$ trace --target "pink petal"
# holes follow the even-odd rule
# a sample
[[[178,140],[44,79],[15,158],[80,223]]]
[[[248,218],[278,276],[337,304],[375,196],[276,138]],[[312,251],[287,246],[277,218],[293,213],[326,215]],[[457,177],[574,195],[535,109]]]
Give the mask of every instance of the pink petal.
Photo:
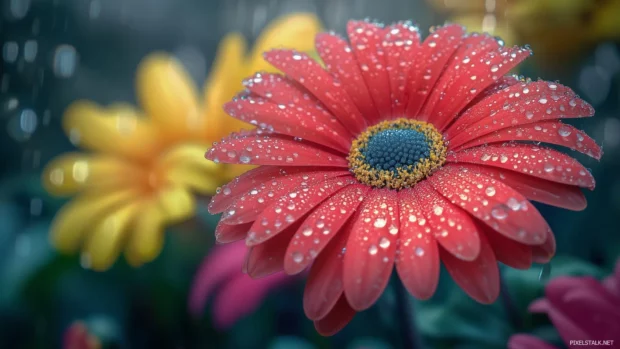
[[[453,24],[440,27],[433,33],[426,38],[422,44],[409,75],[409,99],[405,114],[411,118],[417,117],[421,120],[427,120],[427,116],[418,114],[433,89],[435,84],[444,70],[446,63],[461,44],[463,38],[464,30],[462,26]]]
[[[343,294],[328,315],[319,320],[314,322],[317,332],[324,336],[330,336],[335,334],[343,328],[352,320],[356,313],[356,312],[347,302],[347,301]]]
[[[604,286],[607,288],[610,293],[618,297],[620,297],[620,260],[616,261],[616,266],[614,272],[604,280],[603,281]]]
[[[417,199],[420,205],[425,211],[425,215],[432,229],[435,240],[446,250],[451,253],[456,257],[468,261],[473,261],[478,257],[480,250],[480,240],[477,227],[472,220],[470,215],[457,206],[454,205],[433,189],[431,185],[426,181],[422,181],[414,187]]]
[[[456,163],[465,162],[501,168],[530,175],[546,180],[593,189],[595,185],[595,180],[589,171],[575,159],[553,149],[525,144],[506,143],[502,145],[492,145],[473,148],[454,153],[448,155],[447,161]]]
[[[203,310],[207,301],[220,283],[228,279],[233,275],[241,274],[242,265],[247,248],[243,243],[235,243],[233,244],[219,246],[213,249],[203,260],[198,270],[195,274],[189,297],[189,302],[188,306],[190,311],[194,316],[198,316]]]
[[[500,291],[499,272],[496,259],[492,249],[485,237],[480,235],[481,247],[480,253],[477,259],[471,262],[462,260],[455,257],[443,249],[440,249],[440,256],[446,268],[456,283],[471,297],[477,301],[484,304],[489,304],[494,302],[498,296]]]
[[[314,260],[315,256],[320,254],[323,249],[333,237],[341,233],[342,228],[356,210],[370,189],[367,185],[355,184],[345,188],[330,197],[318,206],[308,217],[303,223],[295,234],[288,247],[284,264],[285,271],[289,274],[299,273],[304,269]]]
[[[579,211],[585,209],[587,203],[585,197],[579,188],[574,186],[549,181],[528,175],[508,170],[493,167],[470,164],[459,164],[460,168],[465,168],[472,172],[481,174],[501,181],[517,191],[530,200],[536,201],[550,205],[572,210]]]
[[[273,103],[261,97],[246,96],[241,98],[236,98],[232,101],[225,104],[224,109],[230,116],[265,129],[284,135],[301,138],[347,154],[350,147],[350,133],[330,113],[315,106],[304,106],[293,103],[289,104],[279,104]]]
[[[469,172],[466,168],[461,168],[455,165],[446,165],[429,178],[433,187],[455,205],[459,206],[484,223],[505,236],[521,243],[529,245],[539,245],[544,243],[550,230],[545,220],[531,203],[516,191],[501,182],[479,174]]]
[[[239,320],[253,313],[262,303],[267,296],[269,292],[293,280],[292,278],[282,273],[275,274],[261,279],[256,280],[245,274],[239,273],[222,287],[219,291],[214,301],[213,317],[215,326],[219,329],[225,330],[229,328]]]
[[[345,157],[317,144],[302,140],[300,141],[288,136],[273,134],[251,134],[245,135],[237,134],[223,140],[212,147],[206,154],[206,158],[217,163],[289,166],[307,166],[348,167],[348,162]]]
[[[396,191],[385,189],[372,189],[362,204],[351,231],[351,235],[347,244],[344,260],[344,288],[347,299],[352,308],[359,311],[369,308],[379,297],[387,284],[393,268],[398,237],[398,199]]]
[[[337,81],[314,60],[310,58],[304,53],[299,53],[291,50],[277,49],[268,52],[264,54],[265,60],[301,84],[329,109],[342,124],[354,134],[363,131],[366,125],[364,118],[346,92],[341,86],[340,82]]]
[[[224,221],[220,221],[216,227],[215,232],[215,238],[217,242],[221,244],[234,242],[240,240],[245,239],[253,223],[252,222],[235,225],[231,225]]]
[[[409,82],[407,78],[420,48],[420,34],[418,28],[408,21],[406,22],[401,22],[391,25],[384,30],[384,34],[383,45],[387,63],[390,85],[392,108],[392,113],[391,118],[396,118],[404,116],[409,96],[407,88]]]
[[[364,80],[380,116],[384,119],[390,118],[392,112],[391,108],[392,104],[392,100],[390,94],[390,81],[387,69],[387,62],[382,45],[382,41],[384,34],[383,28],[371,23],[364,21],[354,21],[352,20],[347,23],[347,31],[350,43],[360,68]],[[367,120],[370,121],[379,121],[377,120]]]
[[[306,285],[303,299],[304,311],[307,317],[312,320],[319,320],[325,317],[333,309],[343,292],[343,259],[344,253],[350,233],[350,229],[354,221],[349,220],[345,229],[337,234],[337,235],[325,248],[320,254],[311,268]]]
[[[245,243],[249,246],[257,245],[273,237],[293,224],[306,215],[322,202],[338,191],[352,184],[358,183],[351,177],[341,177],[327,180],[312,186],[304,186],[289,190],[288,194],[282,196],[276,201],[265,207],[252,226]]]
[[[400,214],[400,237],[397,249],[395,264],[399,276],[404,285],[411,294],[419,299],[425,300],[430,298],[434,293],[437,287],[439,279],[439,253],[436,241],[426,222],[426,216],[412,189],[406,189],[399,192]]]
[[[517,334],[510,337],[508,344],[508,349],[557,349],[555,346],[551,345],[544,341],[534,336],[525,334]]]
[[[465,111],[461,117],[455,121],[445,134],[450,144],[459,145],[471,140],[500,129],[514,126],[523,125],[539,121],[592,116],[594,112],[593,108],[575,95],[573,91],[566,87],[556,83],[538,81],[529,83],[525,82],[513,85],[501,91],[482,100]]]
[[[379,116],[364,80],[359,65],[351,48],[344,39],[334,34],[321,33],[317,35],[315,47],[330,73],[340,82],[343,89],[344,89],[366,120],[378,120]]]
[[[451,143],[452,150],[457,151],[491,143],[495,143],[513,141],[528,141],[549,143],[564,146],[590,156],[598,160],[602,155],[602,151],[595,141],[583,131],[578,130],[572,126],[556,121],[542,121],[524,125],[505,128],[485,135],[473,140],[469,141],[462,145]]]
[[[223,213],[221,220],[229,224],[239,224],[254,221],[258,216],[267,206],[296,189],[301,190],[317,183],[322,182],[335,177],[350,176],[349,172],[345,170],[318,171],[314,170],[303,172],[297,172],[289,175],[264,182],[250,190],[247,194],[242,196]]]

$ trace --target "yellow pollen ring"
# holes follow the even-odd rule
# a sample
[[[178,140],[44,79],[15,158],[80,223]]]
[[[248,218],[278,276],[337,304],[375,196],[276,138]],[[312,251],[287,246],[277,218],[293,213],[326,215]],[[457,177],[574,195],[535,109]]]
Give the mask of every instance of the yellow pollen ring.
[[[427,177],[444,164],[446,160],[447,148],[442,135],[432,124],[422,121],[403,118],[384,121],[368,128],[357,137],[352,143],[348,157],[349,168],[359,182],[378,188],[388,188],[398,190],[411,187],[421,180]],[[378,169],[370,165],[366,160],[364,152],[371,138],[378,133],[390,129],[413,130],[423,134],[429,147],[430,156],[417,161],[414,165],[396,168],[396,172],[390,170]]]

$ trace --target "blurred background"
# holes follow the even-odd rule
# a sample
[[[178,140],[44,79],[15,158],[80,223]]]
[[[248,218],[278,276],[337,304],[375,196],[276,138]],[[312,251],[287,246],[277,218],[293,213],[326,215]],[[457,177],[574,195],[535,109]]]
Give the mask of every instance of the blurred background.
[[[42,174],[49,161],[80,146],[63,128],[63,113],[72,102],[86,99],[103,106],[121,102],[139,106],[136,76],[140,63],[153,52],[165,52],[180,63],[198,89],[210,78],[210,93],[219,93],[217,81],[231,79],[239,91],[242,77],[213,68],[222,40],[234,31],[246,38],[250,50],[269,24],[287,14],[302,12],[315,17],[321,27],[344,34],[347,20],[369,18],[387,23],[411,18],[426,34],[430,26],[450,21],[465,24],[471,31],[486,31],[502,37],[508,44],[530,45],[535,53],[516,73],[558,81],[570,87],[596,108],[595,118],[573,122],[603,145],[604,155],[601,162],[570,152],[592,170],[597,182],[596,191],[586,193],[589,205],[585,211],[575,212],[537,205],[557,235],[558,255],[549,265],[538,265],[527,271],[505,270],[504,278],[514,306],[511,310],[501,301],[487,307],[474,303],[443,274],[437,295],[427,302],[412,302],[418,331],[426,348],[504,348],[511,334],[529,332],[561,346],[558,334],[545,316],[528,314],[527,305],[542,294],[546,281],[560,275],[591,275],[599,278],[611,272],[620,253],[620,233],[616,219],[620,213],[620,48],[620,0],[569,0],[171,0],[1,0],[0,39],[2,50],[0,70],[0,255],[0,348],[402,348],[392,289],[388,289],[377,304],[354,319],[343,331],[330,338],[320,337],[302,313],[303,278],[275,277],[260,284],[238,282],[242,261],[231,272],[219,270],[236,262],[215,256],[213,231],[219,217],[206,213],[210,190],[196,191],[191,213],[167,226],[162,252],[136,268],[121,257],[111,266],[95,271],[81,254],[58,252],[49,239],[55,215],[73,196],[57,196],[42,184]],[[209,274],[210,270],[222,271],[216,278]],[[228,298],[244,299],[239,306]]]

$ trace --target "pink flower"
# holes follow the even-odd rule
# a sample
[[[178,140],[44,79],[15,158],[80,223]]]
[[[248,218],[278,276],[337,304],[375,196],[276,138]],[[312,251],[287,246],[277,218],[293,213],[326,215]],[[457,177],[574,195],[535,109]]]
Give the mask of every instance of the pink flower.
[[[616,267],[615,273],[601,282],[591,277],[559,277],[551,281],[545,288],[545,298],[536,300],[530,305],[529,310],[536,313],[546,313],[557,330],[565,344],[570,346],[578,344],[583,348],[620,345],[620,261]],[[519,334],[511,337],[508,345],[510,349],[529,349],[534,348],[553,349],[554,347],[535,337],[523,334]]]
[[[93,335],[88,332],[88,329],[85,324],[80,321],[76,321],[70,326],[65,330],[63,337],[63,349],[101,349],[101,342]]]
[[[216,327],[220,329],[226,329],[232,326],[235,322],[255,311],[269,292],[295,279],[283,273],[278,273],[259,279],[253,279],[245,273],[245,256],[247,249],[244,242],[217,246],[213,251],[206,256],[195,276],[189,298],[189,312],[196,316],[201,314],[209,298],[214,297],[213,319]]]

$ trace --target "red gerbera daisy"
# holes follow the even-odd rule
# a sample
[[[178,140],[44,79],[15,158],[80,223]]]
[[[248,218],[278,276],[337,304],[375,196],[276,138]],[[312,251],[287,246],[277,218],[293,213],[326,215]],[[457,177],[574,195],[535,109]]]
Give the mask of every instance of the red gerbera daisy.
[[[220,243],[244,239],[250,248],[244,269],[255,278],[281,270],[294,275],[312,264],[304,296],[304,310],[321,334],[334,334],[350,321],[354,314],[371,306],[384,290],[394,266],[407,290],[418,299],[428,299],[436,290],[441,260],[458,285],[480,303],[494,302],[500,289],[497,260],[515,268],[528,268],[532,262],[547,262],[555,252],[555,241],[549,226],[529,199],[573,210],[585,209],[586,200],[578,187],[594,188],[595,182],[590,172],[570,156],[531,142],[544,142],[568,147],[596,158],[601,157],[601,150],[589,136],[558,119],[592,116],[595,110],[567,87],[551,82],[526,80],[504,75],[532,53],[526,48],[507,48],[490,35],[466,34],[460,25],[437,27],[422,43],[418,29],[409,23],[399,23],[386,27],[360,20],[348,23],[349,43],[335,34],[322,34],[316,37],[316,48],[327,69],[303,53],[281,49],[266,53],[264,58],[287,75],[259,73],[245,82],[246,91],[224,107],[231,116],[258,126],[256,130],[232,135],[210,149],[206,156],[214,161],[260,165],[222,188],[209,205],[212,213],[224,213],[215,233]]]

